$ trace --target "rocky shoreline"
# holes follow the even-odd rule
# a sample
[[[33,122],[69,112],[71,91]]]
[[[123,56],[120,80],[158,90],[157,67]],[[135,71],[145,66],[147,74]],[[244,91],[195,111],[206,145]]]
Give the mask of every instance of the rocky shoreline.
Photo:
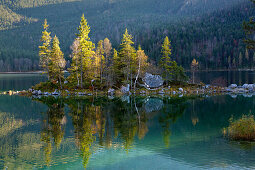
[[[111,88],[106,91],[85,91],[87,90],[79,91],[73,91],[63,90],[61,91],[56,89],[54,92],[43,92],[39,90],[30,89],[26,91],[25,90],[21,91],[11,91],[3,92],[0,94],[5,95],[12,95],[31,96],[35,97],[46,96],[60,96],[64,97],[69,96],[82,96],[105,95],[109,96],[134,95],[149,95],[147,96],[154,95],[176,96],[183,97],[181,96],[198,95],[230,95],[234,97],[238,95],[242,95],[245,97],[250,97],[254,95],[255,95],[255,84],[245,84],[241,86],[239,86],[235,84],[231,84],[230,86],[226,87],[221,87],[209,85],[199,86],[195,87],[191,86],[177,87],[178,86],[173,87],[169,86],[155,89],[142,88],[135,90],[137,91],[131,90],[130,90],[129,86],[122,86],[122,88],[117,90]]]

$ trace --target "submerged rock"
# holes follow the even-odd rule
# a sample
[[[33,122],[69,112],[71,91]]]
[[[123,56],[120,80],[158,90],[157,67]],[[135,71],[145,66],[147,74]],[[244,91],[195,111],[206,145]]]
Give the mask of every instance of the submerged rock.
[[[163,78],[159,75],[153,75],[149,73],[146,73],[143,79],[143,81],[147,88],[158,88],[162,86],[164,82]]]
[[[145,106],[145,110],[147,113],[161,110],[162,109],[164,105],[162,100],[158,98],[150,98],[146,100],[145,104],[144,108]]]

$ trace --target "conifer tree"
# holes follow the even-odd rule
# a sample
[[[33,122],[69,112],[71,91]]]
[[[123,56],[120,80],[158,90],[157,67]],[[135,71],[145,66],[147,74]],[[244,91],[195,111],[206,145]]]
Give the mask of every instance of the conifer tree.
[[[62,90],[62,81],[64,78],[64,70],[66,63],[65,58],[64,60],[64,55],[60,48],[59,44],[59,40],[56,35],[53,40],[51,53],[49,61],[49,75],[52,80],[58,80],[60,84]]]
[[[49,70],[48,68],[49,60],[51,52],[51,39],[52,39],[50,35],[52,33],[48,32],[48,28],[49,26],[46,19],[45,20],[43,26],[44,31],[43,29],[41,40],[40,40],[42,43],[42,45],[40,46],[39,47],[40,65],[39,63],[40,67],[44,70],[44,73],[48,75],[48,81],[50,77],[49,76]]]
[[[160,63],[160,65],[163,70],[163,76],[166,81],[170,81],[171,79],[172,72],[171,68],[172,70],[171,63],[172,65],[171,59],[170,57],[172,53],[171,52],[171,45],[168,37],[166,36],[162,46],[162,50],[161,51],[162,57]]]
[[[170,57],[172,53],[171,52],[171,45],[168,37],[166,35],[166,37],[163,43],[162,48],[162,52],[161,50],[162,55],[161,62],[160,60],[160,65],[163,70],[163,77],[167,82],[168,83],[171,81],[177,82],[181,82],[187,79],[187,76],[185,75],[183,67],[179,66],[178,65],[176,61],[172,61]]]
[[[95,52],[93,51],[95,47],[94,42],[93,44],[91,40],[90,42],[89,32],[90,34],[90,28],[83,14],[81,18],[81,20],[80,25],[78,29],[79,33],[76,35],[79,42],[78,50],[80,51],[79,54],[76,59],[78,64],[78,69],[80,72],[78,77],[80,78],[80,87],[83,88],[83,82],[85,78],[91,78],[93,76],[92,65],[92,57],[94,56]],[[71,61],[74,62],[76,63],[76,61]],[[73,67],[75,64],[72,64]],[[74,77],[73,75],[70,76]]]
[[[130,87],[132,87],[132,83],[133,75],[135,71],[135,65],[136,55],[134,47],[132,45],[135,43],[131,40],[133,39],[132,35],[129,34],[127,28],[125,32],[123,35],[123,39],[122,39],[120,47],[121,47],[119,54],[121,61],[122,67],[122,71],[125,77],[127,83],[130,82]]]

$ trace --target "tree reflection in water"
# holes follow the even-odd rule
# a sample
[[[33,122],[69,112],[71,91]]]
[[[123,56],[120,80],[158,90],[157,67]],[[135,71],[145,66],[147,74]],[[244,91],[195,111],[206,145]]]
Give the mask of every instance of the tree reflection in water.
[[[45,158],[47,165],[50,165],[53,145],[58,148],[63,138],[66,119],[65,114],[65,106],[67,106],[69,111],[69,116],[71,117],[74,128],[75,143],[79,150],[83,161],[83,165],[85,169],[93,152],[97,150],[100,147],[110,148],[114,146],[123,148],[127,153],[133,147],[136,136],[140,140],[145,137],[149,130],[147,122],[149,118],[152,118],[151,113],[159,114],[159,122],[162,127],[163,140],[166,147],[169,147],[171,134],[170,125],[176,122],[179,117],[181,117],[186,107],[184,99],[151,98],[126,96],[126,97],[110,99],[105,97],[101,97],[95,98],[91,97],[81,98],[65,98],[43,97],[35,100],[42,102],[48,106],[48,110],[45,114],[43,122],[43,126],[41,134],[41,139],[44,143]],[[155,100],[162,105],[155,104]]]

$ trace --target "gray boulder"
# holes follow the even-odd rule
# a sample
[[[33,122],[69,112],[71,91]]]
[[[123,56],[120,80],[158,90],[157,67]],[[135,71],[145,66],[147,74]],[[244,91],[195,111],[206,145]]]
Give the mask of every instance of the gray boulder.
[[[235,84],[232,84],[228,87],[232,89],[234,88],[236,88],[239,87]]]
[[[241,87],[245,88],[248,88],[248,84],[245,84]]]
[[[40,89],[38,92],[38,95],[42,95],[42,93]]]
[[[182,89],[184,88],[182,88],[177,89],[181,92],[185,91]]]
[[[38,91],[36,90],[35,90],[31,93],[34,95],[38,95]]]
[[[143,81],[146,87],[149,88],[157,88],[162,86],[164,82],[163,78],[159,75],[153,75],[149,73],[146,73],[143,79]]]

